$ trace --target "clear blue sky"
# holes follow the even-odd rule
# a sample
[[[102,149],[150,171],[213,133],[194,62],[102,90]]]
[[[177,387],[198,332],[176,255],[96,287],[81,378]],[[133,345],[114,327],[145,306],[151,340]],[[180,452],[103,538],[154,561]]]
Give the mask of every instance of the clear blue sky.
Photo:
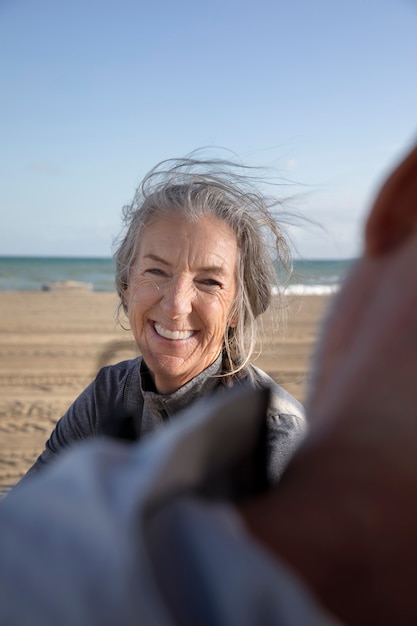
[[[417,137],[417,1],[409,0],[215,0],[208,2],[159,0],[0,0],[0,255],[29,255],[111,256],[113,237],[119,232],[121,207],[129,202],[140,179],[159,160],[184,155],[201,146],[216,145],[235,151],[244,162],[275,167],[279,174],[303,184],[290,191],[301,195],[293,206],[326,229],[299,227],[291,230],[300,255],[305,258],[354,257],[361,249],[361,224],[382,176]]]

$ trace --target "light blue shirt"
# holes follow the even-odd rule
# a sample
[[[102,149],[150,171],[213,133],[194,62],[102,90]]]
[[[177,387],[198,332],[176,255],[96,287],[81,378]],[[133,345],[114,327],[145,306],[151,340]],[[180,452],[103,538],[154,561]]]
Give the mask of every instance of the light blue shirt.
[[[0,501],[0,626],[39,626],[264,626],[335,626],[316,604],[308,592],[289,570],[272,559],[247,533],[233,505],[235,500],[266,486],[266,473],[259,463],[259,451],[265,444],[264,422],[269,400],[268,391],[250,389],[216,396],[193,405],[183,416],[138,443],[122,443],[102,438],[82,442],[66,452],[52,465]]]

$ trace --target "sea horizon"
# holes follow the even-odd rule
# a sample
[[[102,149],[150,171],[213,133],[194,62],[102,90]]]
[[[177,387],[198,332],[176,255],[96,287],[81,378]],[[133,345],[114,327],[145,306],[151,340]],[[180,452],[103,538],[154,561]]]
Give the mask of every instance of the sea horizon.
[[[101,257],[9,255],[1,255],[0,260],[0,291],[31,291],[48,290],[53,283],[71,281],[82,283],[93,291],[102,292],[115,292],[114,276],[115,270],[115,263],[112,257]],[[288,295],[330,295],[338,291],[347,271],[356,259],[293,259],[293,272],[285,290]]]

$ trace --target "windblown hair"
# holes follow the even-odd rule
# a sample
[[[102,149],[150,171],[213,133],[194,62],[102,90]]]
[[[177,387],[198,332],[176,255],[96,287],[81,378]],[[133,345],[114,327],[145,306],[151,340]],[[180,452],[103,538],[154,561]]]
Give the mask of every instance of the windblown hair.
[[[235,374],[247,365],[254,353],[256,342],[256,320],[270,305],[273,293],[278,299],[278,303],[282,304],[283,294],[274,262],[289,275],[292,267],[290,250],[286,239],[274,216],[281,204],[277,199],[266,195],[259,190],[263,180],[253,175],[252,168],[224,159],[198,160],[193,152],[190,158],[170,159],[162,162],[150,171],[136,190],[132,203],[123,208],[124,230],[120,237],[114,257],[116,264],[116,288],[120,298],[119,313],[124,306],[124,295],[129,283],[131,267],[135,260],[139,244],[147,226],[167,215],[178,214],[194,223],[204,216],[212,216],[225,222],[235,234],[239,252],[237,275],[237,294],[224,335],[224,348],[225,374]],[[231,319],[238,321],[236,325],[230,326]]]

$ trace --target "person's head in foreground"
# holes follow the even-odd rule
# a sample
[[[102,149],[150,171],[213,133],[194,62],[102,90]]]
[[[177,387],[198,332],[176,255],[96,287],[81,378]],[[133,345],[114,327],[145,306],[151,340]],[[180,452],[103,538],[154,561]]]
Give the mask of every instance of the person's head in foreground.
[[[415,590],[417,575],[417,383],[417,282],[415,273],[417,266],[417,150],[416,146],[393,172],[379,192],[366,224],[364,254],[355,265],[330,311],[313,367],[307,414],[311,426],[310,435],[290,463],[278,487],[248,506],[245,512],[253,532],[279,560],[285,559],[314,592],[321,602],[347,625],[409,626],[417,624],[417,596]]]
[[[262,193],[246,169],[229,161],[185,159],[164,161],[148,174],[138,189],[131,205],[125,208],[126,231],[115,254],[117,291],[141,354],[152,374],[157,391],[161,393],[172,393],[209,366],[223,354],[223,374],[234,374],[245,367],[253,354],[256,338],[256,320],[270,305],[273,289],[278,294],[279,288],[274,261],[288,268],[290,264],[289,247],[273,215],[278,202]]]

